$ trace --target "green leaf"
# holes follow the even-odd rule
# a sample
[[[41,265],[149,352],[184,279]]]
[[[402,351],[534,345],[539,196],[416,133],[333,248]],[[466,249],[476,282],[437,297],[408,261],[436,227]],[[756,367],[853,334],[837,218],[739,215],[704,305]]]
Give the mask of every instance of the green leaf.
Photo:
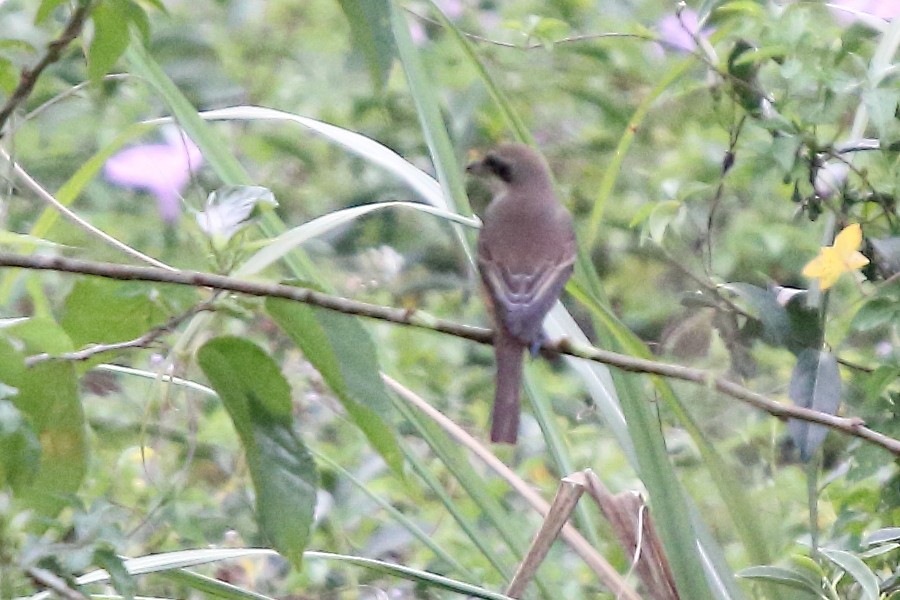
[[[376,202],[334,211],[289,230],[270,240],[232,274],[237,277],[254,275],[281,258],[310,239],[328,232],[335,228],[375,211],[390,208],[408,208],[472,227],[476,227],[478,222],[444,210],[423,203],[403,202]]]
[[[750,114],[759,114],[761,98],[756,90],[758,66],[757,58],[753,56],[756,50],[751,44],[742,39],[738,39],[729,54],[727,61],[728,74],[733,78],[733,89],[736,97],[743,108]],[[729,6],[736,6],[732,2]]]
[[[877,530],[863,538],[860,543],[861,546],[867,546],[883,544],[890,542],[900,541],[900,527],[888,527]]]
[[[41,447],[35,432],[22,414],[11,401],[4,398],[0,400],[0,489],[8,485],[15,493],[33,480],[40,462]],[[15,390],[0,382],[0,387]]]
[[[848,552],[839,550],[821,548],[819,552],[826,557],[856,580],[859,584],[862,590],[861,600],[877,600],[880,598],[879,581],[875,574],[867,567],[860,558]]]
[[[743,17],[754,18],[758,17],[764,14],[764,8],[755,0],[732,0],[715,9],[716,14],[736,14]]]
[[[737,576],[742,578],[767,582],[807,592],[817,598],[828,598],[821,593],[821,584],[812,580],[803,573],[787,568],[765,565],[767,566],[755,566],[744,569],[738,572]]]
[[[148,16],[144,8],[132,0],[120,0],[122,3],[121,9],[127,16],[128,22],[134,25],[141,37],[143,43],[149,43],[150,39],[150,24]]]
[[[669,226],[678,216],[682,207],[682,203],[674,200],[670,200],[656,203],[648,218],[647,226],[647,230],[651,239],[657,244],[662,245],[665,232]]]
[[[61,324],[75,346],[79,347],[95,343],[114,343],[136,338],[151,328],[164,322],[167,316],[151,297],[155,293],[154,288],[145,284],[126,283],[98,278],[83,278],[78,280],[65,301]]]
[[[55,8],[64,3],[67,0],[42,0],[37,10],[35,17],[35,24],[39,24],[48,18]]]
[[[19,392],[13,401],[18,409],[27,416],[41,444],[40,464],[30,484],[22,489],[18,496],[25,505],[46,516],[55,516],[67,503],[67,497],[79,489],[87,468],[88,448],[83,410],[78,398],[76,373],[73,364],[62,362],[44,362],[27,369],[17,384]]]
[[[129,12],[125,7],[125,3],[120,0],[106,0],[96,5],[91,14],[94,27],[94,35],[88,49],[88,73],[91,79],[96,81],[108,73],[127,48],[130,39],[129,26]]]
[[[16,87],[19,81],[19,73],[11,61],[3,57],[0,57],[0,90],[8,94],[10,94]]]
[[[786,310],[777,300],[777,296],[773,290],[761,288],[747,283],[735,282],[722,285],[722,288],[731,291],[748,303],[753,310],[754,315],[763,325],[762,339],[773,346],[786,346],[789,335],[790,323]]]
[[[900,380],[900,365],[882,365],[866,377],[863,386],[866,402],[871,402],[892,384]]]
[[[282,299],[267,298],[265,305],[268,313],[278,325],[303,352],[307,359],[316,368],[344,406],[353,422],[357,425],[394,472],[402,476],[402,456],[396,441],[396,432],[387,424],[391,403],[380,377],[376,349],[368,334],[354,317]]]
[[[260,348],[251,342],[235,337],[221,337],[208,342],[198,350],[197,358],[199,365],[222,400],[241,439],[256,494],[256,508],[260,527],[276,549],[296,566],[300,564],[308,540],[314,512],[318,479],[313,459],[293,427],[290,387],[273,360]]]
[[[136,589],[136,583],[126,568],[123,559],[117,555],[113,548],[104,545],[98,548],[94,551],[93,560],[95,564],[105,570],[109,575],[110,582],[114,588],[121,596],[125,600],[134,600]]]
[[[789,324],[788,335],[786,341],[786,347],[793,353],[798,355],[806,349],[815,349],[821,347],[824,333],[817,308],[807,305],[807,294],[800,293],[790,297],[784,305]]]
[[[21,320],[9,325],[6,329],[10,337],[15,338],[25,354],[38,354],[42,353],[57,354],[73,351],[73,347],[70,339],[57,323],[48,318],[33,317]]]
[[[43,516],[53,517],[66,505],[68,496],[78,490],[86,471],[88,454],[84,416],[77,392],[77,381],[73,365],[62,362],[44,362],[26,369],[23,355],[8,341],[14,338],[16,347],[32,353],[69,351],[71,343],[61,328],[50,320],[32,318],[8,323],[1,331],[5,336],[0,338],[0,382],[18,392],[8,398],[16,411],[6,411],[6,426],[18,419],[14,413],[19,413],[28,429],[19,429],[24,438],[16,441],[16,434],[9,443],[19,452],[12,470],[28,468],[28,474],[15,475],[16,499]],[[4,456],[0,461],[9,469],[10,461]],[[0,455],[7,455],[5,449],[0,449]],[[34,448],[33,441],[40,444]]]
[[[877,88],[875,89],[867,89],[862,92],[862,99],[868,111],[869,116],[877,132],[880,139],[885,140],[896,139],[898,129],[895,115],[900,101],[900,91],[892,88]]]
[[[369,558],[320,552],[308,552],[306,556],[310,559],[321,559],[337,561],[352,565],[366,568],[374,571],[438,589],[442,589],[469,598],[480,598],[486,600],[512,600],[507,596],[472,585],[418,569],[414,569],[407,566],[395,564]]]
[[[841,399],[841,383],[838,365],[833,354],[813,349],[808,349],[800,353],[792,375],[789,390],[789,396],[796,405],[835,415]],[[796,419],[789,419],[788,424],[789,432],[803,460],[807,462],[822,443],[828,431],[825,426]]]
[[[867,331],[871,330],[894,323],[900,322],[900,304],[894,299],[885,297],[881,298],[876,297],[866,302],[854,316],[852,322],[852,328],[858,331]]]
[[[166,14],[169,14],[162,0],[142,0],[147,4]]]
[[[772,140],[770,157],[774,162],[782,171],[784,175],[792,172],[797,162],[800,150],[801,140],[798,136],[787,135],[783,135],[776,137]]]
[[[11,246],[18,248],[30,249],[35,247],[44,248],[61,248],[63,246],[54,242],[26,234],[22,234],[6,231],[0,231],[0,245]]]
[[[350,26],[351,41],[355,50],[365,61],[376,89],[381,90],[386,82],[396,55],[396,51],[390,25],[390,0],[338,0]]]
[[[241,558],[264,560],[275,556],[271,550],[252,548],[239,548],[233,549],[214,548],[210,549],[186,550],[160,553],[122,561],[130,575],[177,573],[198,577],[194,573],[177,570],[226,560],[233,560]],[[368,558],[311,551],[304,554],[309,560],[330,560],[352,565],[476,598],[488,600],[510,600],[507,596],[425,571]],[[217,597],[261,600],[267,597],[225,584],[203,588]],[[76,583],[81,586],[106,582],[111,579],[107,572],[96,570],[76,578]],[[41,593],[32,597],[32,600],[47,600],[51,593]],[[181,583],[194,587],[190,579],[181,579]],[[210,583],[222,583],[212,579]]]

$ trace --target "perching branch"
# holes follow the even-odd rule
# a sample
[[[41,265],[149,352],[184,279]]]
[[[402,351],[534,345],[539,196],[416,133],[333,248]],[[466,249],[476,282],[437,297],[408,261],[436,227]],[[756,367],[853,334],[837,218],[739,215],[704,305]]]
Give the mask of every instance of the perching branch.
[[[60,36],[50,43],[44,55],[34,67],[21,71],[19,84],[4,105],[0,109],[0,137],[2,137],[4,126],[15,109],[29,97],[41,73],[50,65],[58,61],[63,51],[81,32],[93,4],[87,0],[80,0],[77,7],[73,12]]]
[[[247,281],[225,276],[193,271],[169,271],[158,268],[107,263],[48,256],[23,256],[0,251],[0,266],[74,273],[127,281],[142,281],[201,287],[263,297],[283,298],[345,313],[441,332],[484,344],[491,344],[493,333],[489,330],[439,319],[420,311],[392,308],[329,295],[309,289],[270,283]],[[865,427],[862,419],[837,416],[806,408],[780,403],[709,371],[629,356],[562,339],[544,344],[545,350],[603,363],[630,372],[651,374],[690,382],[712,388],[782,419],[793,418],[819,424],[880,446],[895,455],[900,456],[900,441]]]

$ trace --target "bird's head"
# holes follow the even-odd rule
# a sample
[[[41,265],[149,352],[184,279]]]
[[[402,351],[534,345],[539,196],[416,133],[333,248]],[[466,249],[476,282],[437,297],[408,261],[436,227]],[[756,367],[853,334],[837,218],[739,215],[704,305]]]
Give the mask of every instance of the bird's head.
[[[481,159],[468,164],[465,171],[474,175],[495,177],[507,185],[526,185],[539,181],[550,181],[549,170],[541,155],[524,144],[514,143],[507,143],[498,146],[490,151]]]

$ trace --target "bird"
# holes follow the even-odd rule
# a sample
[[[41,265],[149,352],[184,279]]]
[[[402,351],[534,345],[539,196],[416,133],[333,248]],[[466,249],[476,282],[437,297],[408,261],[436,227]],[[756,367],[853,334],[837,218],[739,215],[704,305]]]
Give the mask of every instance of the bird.
[[[495,443],[515,444],[518,437],[523,356],[526,348],[536,355],[542,342],[542,325],[545,317],[559,298],[573,270],[576,254],[576,240],[571,215],[559,200],[554,190],[550,169],[540,154],[527,145],[516,143],[504,143],[486,153],[483,158],[469,164],[465,169],[470,174],[488,177],[498,182],[496,193],[484,212],[477,245],[477,266],[493,319],[496,366],[495,396],[492,411],[490,440]]]

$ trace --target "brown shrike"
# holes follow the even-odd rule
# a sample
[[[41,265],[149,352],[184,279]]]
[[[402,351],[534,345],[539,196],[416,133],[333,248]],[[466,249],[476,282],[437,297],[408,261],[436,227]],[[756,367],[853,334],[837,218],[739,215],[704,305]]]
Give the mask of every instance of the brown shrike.
[[[571,216],[558,200],[554,191],[548,166],[538,153],[523,144],[503,144],[488,153],[484,158],[469,165],[466,171],[478,175],[491,175],[500,181],[502,189],[486,208],[478,241],[477,262],[482,281],[492,304],[496,361],[496,388],[492,416],[491,441],[514,444],[517,439],[520,416],[520,395],[524,349],[529,348],[536,354],[542,339],[542,322],[558,298],[572,272],[576,253],[576,244]]]

